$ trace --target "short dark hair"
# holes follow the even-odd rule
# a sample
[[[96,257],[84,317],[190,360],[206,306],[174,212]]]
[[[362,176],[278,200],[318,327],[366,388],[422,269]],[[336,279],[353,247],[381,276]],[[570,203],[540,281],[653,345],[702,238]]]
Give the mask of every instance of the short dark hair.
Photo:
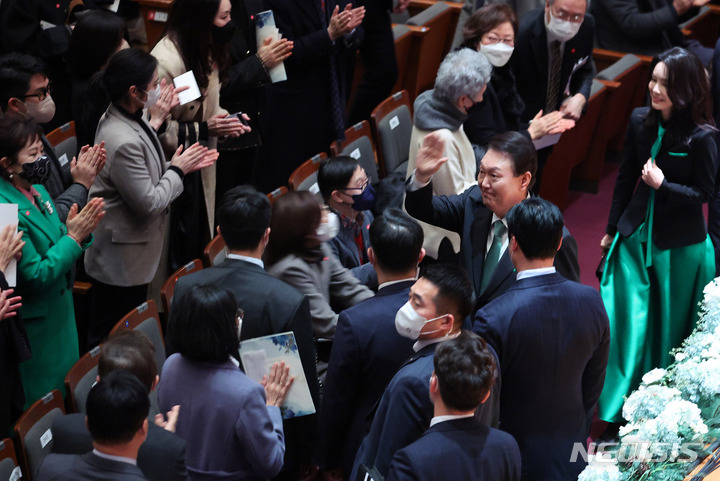
[[[508,235],[515,238],[525,257],[530,260],[554,258],[563,236],[563,217],[558,207],[546,200],[536,197],[525,199],[511,208],[506,217],[508,228]]]
[[[488,149],[507,156],[511,160],[513,175],[517,177],[527,172],[531,172],[531,180],[528,187],[530,188],[534,185],[537,171],[537,152],[531,140],[527,137],[515,131],[509,131],[495,135],[491,140],[488,146]]]
[[[218,224],[224,240],[229,249],[236,250],[246,250],[256,248],[260,242],[266,230],[270,225],[272,208],[267,196],[257,191],[253,186],[243,185],[230,189],[221,199],[217,214]]]
[[[239,341],[237,334],[237,325],[238,305],[233,293],[227,288],[205,284],[201,284],[186,292],[173,306],[168,323],[168,343],[174,351],[193,361],[219,363],[225,363],[231,356],[238,358]]]
[[[320,192],[326,202],[329,200],[333,191],[346,188],[359,164],[356,159],[348,156],[339,156],[326,159],[320,166],[318,172],[317,181]]]
[[[306,239],[317,231],[321,218],[321,201],[316,195],[308,191],[295,191],[287,194],[277,199],[272,207],[271,232],[265,255],[266,262],[271,265],[279,261],[290,254],[303,254],[306,250]]]
[[[493,29],[506,22],[511,24],[515,34],[517,36],[518,24],[518,19],[516,14],[512,8],[506,5],[498,3],[491,3],[480,8],[468,19],[463,27],[463,42],[461,46],[469,48],[476,49],[480,43],[481,37]]]
[[[7,109],[10,98],[22,98],[26,94],[30,87],[30,81],[33,76],[39,74],[46,76],[46,68],[43,62],[38,58],[28,55],[14,52],[0,56],[0,110],[4,113]]]
[[[463,330],[458,337],[439,344],[433,359],[435,374],[438,380],[440,396],[443,402],[448,408],[460,411],[468,411],[476,409],[482,402],[495,381],[497,369],[494,356],[488,348],[485,340],[471,331]]]
[[[93,386],[89,392],[86,405],[87,423],[89,432],[94,442],[109,445],[118,445],[130,442],[148,417],[150,404],[148,392],[139,379],[129,372],[120,370],[110,373]]]
[[[120,370],[127,371],[133,374],[143,383],[147,390],[151,390],[157,375],[157,365],[155,359],[155,347],[144,333],[134,330],[124,330],[111,335],[102,345],[98,365],[98,374],[101,379],[112,372]]]
[[[17,162],[17,157],[20,151],[24,149],[27,144],[35,139],[41,132],[41,127],[32,119],[26,119],[11,115],[0,116],[0,159],[5,157],[12,159],[12,163]],[[9,180],[10,172],[5,168],[0,165],[0,177]]]
[[[84,13],[78,20],[72,32],[66,57],[70,73],[75,79],[86,80],[102,69],[109,59],[119,48],[124,38],[125,28],[123,20],[118,16],[109,11],[103,10],[91,10]]]
[[[459,325],[471,314],[475,301],[473,286],[465,270],[461,266],[445,263],[436,263],[427,266],[420,275],[439,289],[434,300],[438,314],[452,313],[455,318],[455,325]]]
[[[127,96],[130,87],[134,86],[140,89],[146,90],[157,67],[157,60],[152,55],[137,48],[130,48],[116,52],[110,59],[105,69],[97,73],[91,80],[89,89],[93,94],[92,102],[98,106],[104,100],[96,97],[100,92],[104,91],[107,97],[104,101],[117,103]]]
[[[403,273],[417,266],[424,239],[423,229],[418,222],[400,209],[394,208],[389,208],[381,216],[374,219],[369,230],[370,243],[374,253],[376,262],[382,269],[392,273]]]

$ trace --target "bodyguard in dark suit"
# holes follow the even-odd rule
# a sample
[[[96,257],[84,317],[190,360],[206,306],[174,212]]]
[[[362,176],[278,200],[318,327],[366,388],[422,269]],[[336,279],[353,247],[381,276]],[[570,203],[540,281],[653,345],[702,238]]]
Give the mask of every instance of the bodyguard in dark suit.
[[[147,392],[153,391],[158,381],[157,368],[153,345],[145,335],[137,331],[122,331],[109,337],[103,345],[98,362],[98,376],[100,380],[111,373],[120,370],[129,372],[140,380]],[[184,481],[189,479],[185,463],[185,441],[178,436],[149,420],[147,437],[140,447],[137,456],[137,465],[149,481]],[[83,413],[73,413],[55,419],[51,427],[53,438],[53,454],[85,454],[93,451],[93,442]],[[177,412],[170,412],[169,418],[177,417]],[[176,421],[168,418],[171,426]]]
[[[70,455],[50,454],[44,461],[35,479],[42,481],[106,480],[110,479],[126,481],[146,480],[142,472],[136,465],[138,450],[147,437],[148,427],[147,419],[150,403],[146,388],[139,379],[129,372],[121,370],[107,375],[91,388],[87,401],[87,425],[93,440],[93,452],[82,455]]]
[[[392,457],[396,452],[419,438],[429,426],[433,413],[433,406],[428,393],[428,385],[433,369],[433,355],[438,344],[458,336],[465,317],[473,310],[472,286],[467,276],[459,266],[439,263],[429,266],[411,289],[409,301],[401,307],[395,318],[395,326],[400,335],[418,341],[413,344],[414,355],[408,359],[391,380],[375,409],[369,432],[364,439],[357,454],[350,479],[355,480],[360,466],[373,467],[383,476],[387,475]],[[495,417],[494,400],[490,400],[477,411],[476,415],[490,425]],[[492,391],[499,394],[499,384],[497,379]]]
[[[227,287],[232,291],[242,312],[241,341],[253,338],[290,331],[294,333],[303,367],[315,405],[319,407],[319,395],[310,311],[307,299],[300,292],[265,272],[261,257],[269,239],[271,207],[267,197],[249,186],[238,186],[227,192],[218,207],[218,232],[223,236],[229,252],[227,259],[218,265],[181,278],[176,285],[173,304],[195,286],[202,284]],[[286,448],[283,472],[291,472],[301,465],[308,465],[315,446],[316,429],[316,415],[310,415],[283,421]]]
[[[515,282],[514,269],[507,250],[508,240],[504,217],[511,207],[527,197],[534,180],[536,169],[536,152],[530,140],[519,132],[506,132],[495,137],[489,145],[488,151],[481,161],[477,186],[473,186],[461,194],[449,196],[432,196],[431,178],[444,162],[442,146],[436,137],[428,136],[418,155],[416,171],[407,183],[405,205],[408,212],[417,219],[459,233],[461,237],[461,259],[472,280],[477,299],[477,307],[481,307],[504,292]],[[579,268],[576,242],[567,229],[563,228],[563,244],[554,261],[559,273],[570,280],[579,281]],[[495,226],[497,221],[504,224],[504,232],[499,237],[500,248],[495,257],[489,255],[495,240]],[[494,261],[488,273],[488,258]]]
[[[386,481],[434,481],[449,480],[518,481],[520,477],[520,452],[516,442],[509,434],[482,424],[474,416],[474,412],[489,396],[497,368],[494,356],[483,339],[469,331],[463,331],[457,338],[443,343],[437,347],[433,362],[434,372],[430,379],[429,392],[434,408],[434,416],[427,431],[416,441],[395,454]]]
[[[510,289],[478,311],[473,329],[493,345],[500,359],[503,382],[500,404],[500,429],[512,434],[519,444],[522,457],[522,480],[574,481],[585,467],[583,461],[570,462],[574,446],[585,446],[593,411],[603,387],[609,347],[609,333],[608,318],[600,295],[595,289],[567,280],[554,271],[553,258],[562,241],[563,220],[559,208],[544,200],[530,197],[512,208],[507,217],[511,239],[509,249],[518,272],[517,281]]]
[[[405,360],[413,354],[412,341],[399,335],[395,327],[395,317],[399,309],[407,302],[410,288],[415,282],[418,264],[424,256],[422,227],[403,211],[391,208],[373,222],[370,228],[371,246],[368,252],[380,283],[380,288],[375,296],[340,313],[325,383],[321,421],[322,469],[341,471],[347,480],[359,446],[365,433],[366,419],[392,377]]]

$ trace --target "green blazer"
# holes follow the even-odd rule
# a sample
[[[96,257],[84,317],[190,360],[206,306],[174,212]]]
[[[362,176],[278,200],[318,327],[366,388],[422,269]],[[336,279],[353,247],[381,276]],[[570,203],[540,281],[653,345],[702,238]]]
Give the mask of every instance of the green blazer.
[[[16,293],[22,297],[21,313],[27,330],[33,357],[20,365],[26,397],[26,407],[53,389],[63,390],[63,381],[67,372],[78,359],[78,342],[72,296],[72,267],[89,243],[82,248],[68,235],[66,226],[60,221],[51,197],[42,185],[33,185],[39,194],[37,208],[17,189],[8,181],[0,178],[0,202],[18,204],[18,228],[23,231],[24,246],[18,268]]]

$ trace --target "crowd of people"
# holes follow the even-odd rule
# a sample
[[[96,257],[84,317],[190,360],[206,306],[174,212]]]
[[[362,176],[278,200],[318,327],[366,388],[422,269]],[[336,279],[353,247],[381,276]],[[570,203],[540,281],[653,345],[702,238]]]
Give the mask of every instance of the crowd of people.
[[[174,0],[161,40],[149,47],[135,2],[2,0],[0,12],[0,203],[17,205],[17,220],[0,230],[0,438],[7,436],[22,412],[54,388],[64,392],[63,379],[82,354],[99,345],[98,379],[83,402],[85,409],[53,420],[53,447],[33,479],[214,480],[575,480],[586,462],[570,455],[587,442],[592,421],[607,421],[607,440],[618,432],[624,398],[638,387],[643,372],[670,364],[670,353],[693,329],[703,288],[716,274],[714,236],[720,239],[716,185],[718,166],[713,100],[712,50],[684,37],[678,25],[708,0],[593,0],[591,17],[587,0],[467,2],[461,42],[439,65],[434,87],[415,98],[408,164],[393,204],[380,207],[373,179],[356,158],[341,155],[321,161],[316,190],[292,191],[270,201],[266,193],[282,185],[302,162],[327,148],[389,95],[398,75],[389,16],[407,9],[406,0]],[[551,146],[542,138],[573,129],[585,110],[596,70],[592,56],[593,45],[653,56],[645,106],[632,111],[601,250],[605,252],[599,291],[581,284],[577,243],[557,206],[536,196]],[[176,270],[201,255],[205,245],[219,235],[228,253],[223,261],[178,279],[164,330],[168,358],[159,367],[151,340],[136,330],[108,334],[125,314],[159,293],[159,286]],[[240,359],[242,342],[291,331],[301,364],[274,362],[259,383]],[[78,140],[76,152],[59,156],[45,134],[72,119]],[[78,278],[90,283],[87,329],[77,322],[72,287]],[[297,385],[306,385],[315,412],[287,416],[286,401]],[[255,29],[266,26],[268,8],[280,35],[260,39]],[[349,89],[357,58],[366,69],[353,97]],[[192,89],[176,82],[185,73],[195,78],[197,97],[181,101]],[[710,202],[710,236],[702,207]],[[281,65],[287,80],[275,77]]]

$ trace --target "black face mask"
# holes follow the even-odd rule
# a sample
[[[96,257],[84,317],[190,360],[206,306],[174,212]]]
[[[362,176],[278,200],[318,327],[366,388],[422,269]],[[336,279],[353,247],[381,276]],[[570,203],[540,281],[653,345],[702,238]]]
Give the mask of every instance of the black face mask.
[[[32,162],[22,164],[22,171],[18,175],[25,180],[33,184],[43,184],[48,178],[50,173],[49,168],[50,163],[49,159],[45,154]]]
[[[214,25],[212,28],[213,42],[217,44],[226,44],[231,40],[236,29],[236,25],[231,21],[222,27],[218,27]]]

